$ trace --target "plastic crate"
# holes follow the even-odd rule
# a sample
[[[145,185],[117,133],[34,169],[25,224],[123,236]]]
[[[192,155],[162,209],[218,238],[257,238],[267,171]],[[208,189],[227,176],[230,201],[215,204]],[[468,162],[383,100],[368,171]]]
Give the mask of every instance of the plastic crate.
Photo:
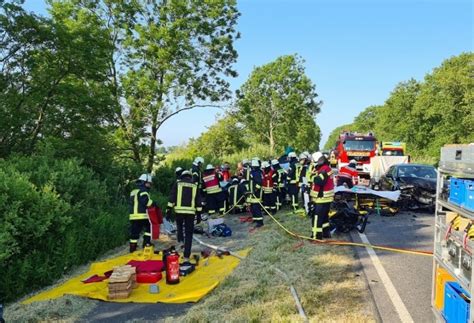
[[[474,181],[472,180],[464,180],[464,200],[462,206],[466,209],[472,212],[474,212]]]
[[[463,204],[465,196],[465,188],[464,181],[465,180],[452,177],[450,180],[450,184],[449,201],[450,202],[458,206],[460,206]]]
[[[441,311],[442,311],[444,306],[445,288],[446,282],[456,281],[455,280],[455,278],[448,273],[444,268],[437,268],[436,275],[436,280],[435,299],[434,303],[436,308]]]
[[[445,288],[444,307],[443,311],[443,315],[447,323],[463,323],[469,321],[470,303],[470,297],[469,293],[462,288],[457,282],[446,282]]]

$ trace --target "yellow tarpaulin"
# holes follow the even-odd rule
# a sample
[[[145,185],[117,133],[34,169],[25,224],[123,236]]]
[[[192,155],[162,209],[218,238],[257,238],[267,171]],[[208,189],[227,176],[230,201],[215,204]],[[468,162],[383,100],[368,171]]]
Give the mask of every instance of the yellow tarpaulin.
[[[159,294],[153,294],[149,293],[149,284],[139,284],[133,291],[129,298],[125,299],[107,300],[107,280],[100,282],[84,284],[82,281],[95,274],[101,275],[110,270],[115,266],[123,265],[132,260],[141,260],[139,253],[134,254],[128,254],[101,262],[93,263],[90,267],[89,271],[81,275],[74,277],[63,284],[55,288],[36,295],[24,301],[23,304],[27,304],[38,301],[42,301],[59,298],[66,294],[79,296],[107,301],[118,302],[155,303],[159,302],[166,303],[176,303],[197,302],[211,291],[228,275],[233,271],[241,260],[231,256],[223,256],[223,258],[219,258],[215,256],[210,257],[206,267],[205,260],[201,260],[195,271],[189,275],[184,277],[180,277],[180,283],[176,285],[167,285],[164,274],[163,279],[158,282],[159,288]],[[153,255],[153,260],[161,260],[161,256],[157,255]],[[247,250],[239,252],[239,255],[244,256],[249,252]]]

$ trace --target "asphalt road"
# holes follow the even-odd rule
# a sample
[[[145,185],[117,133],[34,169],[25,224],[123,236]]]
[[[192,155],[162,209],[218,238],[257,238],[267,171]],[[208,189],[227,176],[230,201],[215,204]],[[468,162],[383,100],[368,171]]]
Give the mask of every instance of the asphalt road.
[[[357,248],[357,252],[361,262],[381,320],[385,322],[398,322],[405,321],[410,322],[410,317],[413,322],[434,322],[430,301],[431,295],[432,271],[432,257],[376,250],[375,253],[395,290],[386,287],[391,284],[381,276],[374,263],[374,258],[370,256],[365,248]],[[433,251],[434,214],[402,212],[392,217],[376,216],[371,216],[365,232],[367,239],[374,245],[386,245],[395,247]],[[357,232],[351,234],[354,241],[361,242],[363,238]],[[399,313],[403,311],[404,306],[407,311],[408,319],[402,320]],[[402,304],[396,302],[397,296],[392,294],[398,294]]]

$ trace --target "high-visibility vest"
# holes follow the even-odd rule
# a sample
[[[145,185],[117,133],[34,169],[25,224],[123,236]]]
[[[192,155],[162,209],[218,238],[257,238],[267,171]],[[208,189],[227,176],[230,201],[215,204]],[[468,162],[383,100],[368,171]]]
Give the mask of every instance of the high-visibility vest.
[[[273,180],[274,172],[275,171],[271,170],[267,173],[263,172],[263,183],[262,181],[263,192],[268,194],[273,192],[274,183]]]
[[[175,214],[190,214],[194,215],[198,210],[198,212],[202,211],[202,205],[196,205],[196,201],[200,199],[197,198],[198,186],[197,184],[190,181],[178,180],[176,184],[176,202],[171,202],[173,201],[168,202],[168,207],[174,209]]]
[[[129,216],[129,220],[137,220],[148,219],[147,211],[147,207],[150,207],[153,203],[148,192],[142,189],[135,189],[131,191],[130,196],[131,208]],[[146,205],[140,203],[140,199],[145,196],[147,197],[147,201]]]
[[[211,172],[210,174],[206,174],[203,176],[204,190],[207,194],[213,194],[221,192],[222,190],[219,183],[219,180],[215,172]]]
[[[327,165],[322,165],[320,169],[317,172],[316,176],[318,176],[322,180],[326,180],[322,187],[314,183],[313,182],[312,189],[310,195],[312,199],[315,203],[331,203],[334,199],[334,186],[333,173],[331,168]]]
[[[279,188],[283,188],[285,185],[284,176],[285,178],[286,172],[283,168],[278,168],[277,172],[278,174],[278,186]]]

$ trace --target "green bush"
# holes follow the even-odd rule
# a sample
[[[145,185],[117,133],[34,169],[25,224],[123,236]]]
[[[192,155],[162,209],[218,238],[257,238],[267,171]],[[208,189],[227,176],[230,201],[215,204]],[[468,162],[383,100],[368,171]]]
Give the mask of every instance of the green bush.
[[[127,211],[123,198],[114,198],[105,182],[96,178],[91,170],[81,165],[80,161],[73,159],[61,160],[45,155],[28,157],[17,156],[0,162],[0,215],[0,242],[2,246],[0,253],[0,301],[10,301],[36,289],[49,284],[71,268],[96,258],[106,251],[124,243],[127,238],[128,220]]]

